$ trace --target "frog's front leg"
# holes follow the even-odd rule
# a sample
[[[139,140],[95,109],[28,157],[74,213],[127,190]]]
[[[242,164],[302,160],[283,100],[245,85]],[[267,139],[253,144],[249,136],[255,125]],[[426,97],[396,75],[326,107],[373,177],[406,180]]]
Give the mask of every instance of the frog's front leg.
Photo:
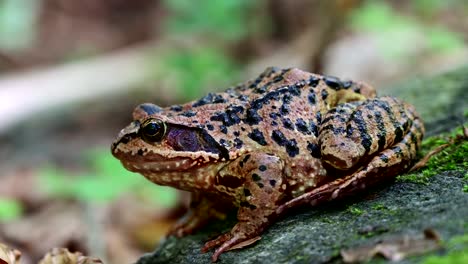
[[[211,199],[205,195],[198,193],[191,193],[191,199],[188,211],[185,216],[176,223],[171,229],[167,235],[174,235],[180,237],[190,234],[202,227],[212,219],[214,218],[223,219],[226,217],[225,210],[221,210],[227,206],[219,203],[219,201]]]
[[[320,130],[319,139],[322,159],[337,170],[328,170],[332,174],[341,171],[344,176],[321,186],[287,202],[277,208],[277,214],[281,214],[287,209],[303,204],[315,205],[319,203],[353,194],[385,180],[393,179],[397,175],[409,169],[410,164],[415,158],[423,137],[424,129],[422,122],[412,106],[391,97],[384,97],[365,101],[342,104],[333,109],[325,116]]]
[[[238,223],[234,226],[230,232],[222,235],[217,238],[206,243],[202,250],[204,252],[214,247],[218,247],[212,257],[212,261],[216,261],[221,253],[241,243],[256,238],[269,224],[284,191],[283,178],[284,161],[272,154],[258,153],[252,153],[242,156],[223,170],[218,177],[224,177],[227,175],[235,175],[244,179],[243,185],[237,188],[236,202],[239,206],[237,217]]]

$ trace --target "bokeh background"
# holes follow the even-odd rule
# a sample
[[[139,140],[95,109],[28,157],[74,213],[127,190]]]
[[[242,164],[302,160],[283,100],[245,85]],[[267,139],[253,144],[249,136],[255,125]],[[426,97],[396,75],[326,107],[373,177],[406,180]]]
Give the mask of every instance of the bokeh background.
[[[232,85],[256,76],[267,66],[295,67],[314,72],[367,81],[385,93],[395,84],[458,67],[468,62],[468,2],[463,0],[368,0],[267,0],[253,1],[247,0],[199,1],[185,0],[0,0],[0,242],[21,250],[23,263],[35,263],[52,247],[65,247],[98,257],[108,263],[131,263],[144,253],[152,250],[173,222],[184,213],[187,197],[184,193],[151,184],[142,177],[125,171],[109,152],[110,143],[119,130],[130,122],[132,109],[139,103],[150,102],[165,106],[194,99],[210,91],[220,91]]]

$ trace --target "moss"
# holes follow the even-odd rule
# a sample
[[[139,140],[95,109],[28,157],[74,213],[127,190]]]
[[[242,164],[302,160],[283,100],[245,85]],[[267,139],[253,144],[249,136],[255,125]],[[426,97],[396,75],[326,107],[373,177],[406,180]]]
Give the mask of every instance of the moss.
[[[419,184],[428,184],[429,178],[444,171],[454,171],[452,170],[460,171],[468,169],[468,139],[458,143],[450,143],[449,138],[454,138],[458,135],[462,135],[462,128],[460,127],[445,135],[435,136],[431,137],[423,141],[422,146],[421,157],[427,154],[427,153],[435,148],[444,144],[450,144],[448,147],[431,157],[424,168],[416,172],[405,174],[397,177],[397,181],[418,183]]]
[[[425,259],[423,263],[426,264],[463,264],[468,263],[468,252],[453,252],[443,256],[432,256]]]
[[[460,263],[461,264],[468,263],[468,251],[466,250],[468,246],[468,235],[463,235],[454,237],[444,244],[444,247],[450,251],[446,255],[440,256],[430,256],[424,259],[422,263],[427,264],[456,264]]]
[[[384,210],[388,209],[386,206],[380,203],[378,203],[374,205],[373,204],[372,209],[377,210]]]
[[[359,208],[353,206],[349,206],[351,207],[348,207],[347,211],[351,213],[351,214],[358,215],[362,215],[365,211]]]
[[[409,182],[419,184],[423,184],[427,185],[429,182],[429,178],[418,173],[410,173],[408,174],[401,175],[397,177],[397,181],[402,182]]]
[[[328,217],[325,216],[321,218],[322,222],[329,224],[335,223],[334,222],[334,221]]]

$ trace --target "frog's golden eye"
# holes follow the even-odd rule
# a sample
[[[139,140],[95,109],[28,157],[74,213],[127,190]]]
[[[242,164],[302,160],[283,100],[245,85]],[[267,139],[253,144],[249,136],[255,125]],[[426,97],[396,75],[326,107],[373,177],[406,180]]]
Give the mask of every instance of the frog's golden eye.
[[[160,141],[164,136],[167,128],[165,123],[162,121],[158,119],[150,118],[143,122],[141,126],[140,131],[142,137],[146,142],[151,143]]]

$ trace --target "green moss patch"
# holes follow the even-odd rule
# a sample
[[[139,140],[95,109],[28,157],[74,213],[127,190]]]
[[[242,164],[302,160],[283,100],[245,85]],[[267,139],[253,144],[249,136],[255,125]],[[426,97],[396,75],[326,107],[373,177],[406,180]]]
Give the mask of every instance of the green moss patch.
[[[445,144],[449,144],[449,146],[440,152],[431,157],[425,167],[416,172],[405,174],[397,177],[397,181],[418,183],[423,184],[427,184],[429,178],[444,171],[466,171],[468,168],[468,140],[457,140],[459,141],[451,144],[450,139],[458,136],[463,135],[462,126],[447,134],[431,137],[423,141],[422,145],[421,158],[432,150],[437,147]],[[464,178],[468,181],[468,176]],[[464,189],[467,189],[466,184]]]
[[[466,249],[468,245],[468,235],[463,235],[459,236],[456,236],[452,238],[447,242],[444,243],[444,247],[450,252],[442,256],[438,256],[434,255],[428,257],[424,259],[423,264],[461,264],[468,263],[468,252]]]

